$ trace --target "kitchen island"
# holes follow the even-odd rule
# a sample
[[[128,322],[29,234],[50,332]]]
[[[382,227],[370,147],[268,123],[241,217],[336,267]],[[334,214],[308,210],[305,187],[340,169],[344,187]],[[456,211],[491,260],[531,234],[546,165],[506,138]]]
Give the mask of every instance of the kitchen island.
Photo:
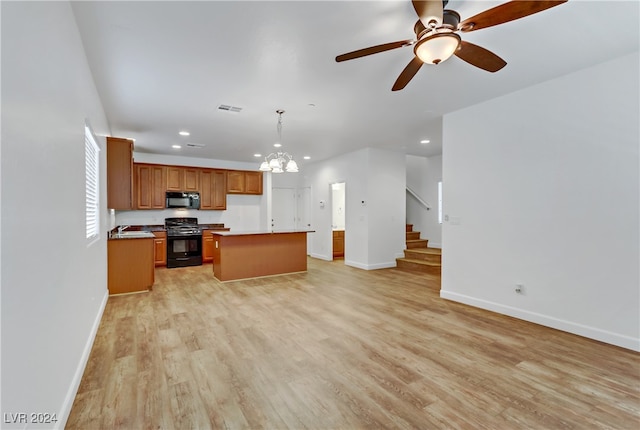
[[[310,231],[295,231],[266,232],[262,231],[250,232],[215,231],[211,233],[214,241],[213,260],[213,275],[220,281],[229,281],[290,273],[303,272],[307,271],[307,235]]]

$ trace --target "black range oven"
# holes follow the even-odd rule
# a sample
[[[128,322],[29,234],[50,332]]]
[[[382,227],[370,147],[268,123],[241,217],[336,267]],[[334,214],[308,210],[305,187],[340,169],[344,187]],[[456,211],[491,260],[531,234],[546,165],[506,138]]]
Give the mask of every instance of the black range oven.
[[[165,225],[167,232],[167,268],[202,265],[202,231],[198,226],[198,222],[197,218],[165,218]]]

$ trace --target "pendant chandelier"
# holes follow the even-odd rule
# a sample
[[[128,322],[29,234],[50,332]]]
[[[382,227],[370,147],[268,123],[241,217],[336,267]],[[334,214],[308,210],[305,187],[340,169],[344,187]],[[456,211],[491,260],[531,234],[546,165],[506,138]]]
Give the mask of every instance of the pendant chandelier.
[[[289,153],[281,151],[277,151],[266,156],[260,167],[259,171],[270,171],[274,173],[291,172],[298,172],[298,168],[297,164]],[[278,118],[277,128],[278,138],[278,143],[282,144],[282,114],[286,111],[282,110],[277,110]]]

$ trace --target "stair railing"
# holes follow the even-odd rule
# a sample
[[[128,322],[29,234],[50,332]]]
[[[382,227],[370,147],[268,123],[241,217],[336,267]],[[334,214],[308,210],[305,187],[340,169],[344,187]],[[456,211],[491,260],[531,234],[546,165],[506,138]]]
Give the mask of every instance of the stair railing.
[[[413,189],[408,186],[406,186],[406,190],[423,206],[428,210],[432,209],[431,208],[431,206],[416,193]]]

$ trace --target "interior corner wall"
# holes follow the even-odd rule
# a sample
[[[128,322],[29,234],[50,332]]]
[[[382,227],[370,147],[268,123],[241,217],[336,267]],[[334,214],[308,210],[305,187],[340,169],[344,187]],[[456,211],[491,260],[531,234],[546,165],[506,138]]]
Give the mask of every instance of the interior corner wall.
[[[87,118],[96,134],[108,135],[108,124],[86,58],[73,13],[68,2],[1,2],[2,123],[2,150],[1,279],[2,429],[64,428],[107,299],[106,234],[109,215],[106,209],[101,214],[100,221],[101,239],[88,247],[85,228],[85,199],[84,126]],[[104,137],[98,139],[100,147],[100,205],[106,208],[106,156]],[[18,413],[56,413],[57,422],[36,424],[26,414],[22,423]]]
[[[634,350],[640,350],[640,255],[639,97],[639,56],[636,52],[445,116],[443,154],[444,213],[450,218],[443,227],[442,297],[476,306]],[[522,293],[515,292],[516,283],[522,285]]]
[[[367,184],[367,190],[368,200],[356,202],[367,209],[369,220],[368,231],[369,245],[368,269],[396,267],[396,258],[403,257],[406,244],[406,161],[404,153],[375,149],[369,149],[369,160]]]
[[[405,192],[406,176],[404,156],[394,152],[367,148],[306,166],[300,173],[301,177],[300,186],[311,187],[311,217],[315,232],[310,234],[310,256],[332,261],[332,232],[331,183],[345,182],[345,225],[345,264],[367,270],[395,266],[395,258],[404,248]]]
[[[426,157],[407,155],[406,158],[407,182],[407,186],[416,192],[424,201],[430,205],[429,211],[412,195],[407,192],[406,202],[407,212],[407,224],[413,224],[414,231],[418,231],[421,233],[420,237],[424,239],[428,239],[428,247],[442,248],[442,227],[438,220],[438,182],[442,180],[442,155]]]

